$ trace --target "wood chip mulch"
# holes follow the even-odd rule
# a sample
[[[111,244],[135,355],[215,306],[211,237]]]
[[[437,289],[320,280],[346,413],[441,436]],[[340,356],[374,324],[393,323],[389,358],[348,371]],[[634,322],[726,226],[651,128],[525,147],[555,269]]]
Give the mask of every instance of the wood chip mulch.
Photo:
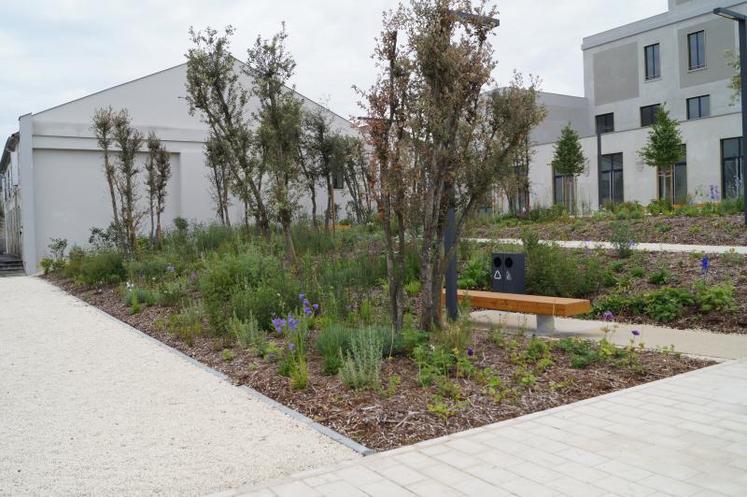
[[[447,417],[430,412],[428,406],[433,404],[437,387],[422,388],[417,382],[417,368],[408,357],[394,357],[385,361],[382,373],[383,383],[381,392],[348,390],[337,378],[323,375],[320,357],[312,350],[309,354],[309,387],[302,391],[291,390],[288,378],[277,374],[277,366],[235,346],[229,346],[236,355],[230,362],[223,359],[224,344],[208,337],[198,337],[190,347],[177,338],[157,329],[154,323],[160,318],[166,317],[174,310],[160,307],[149,307],[133,315],[124,304],[117,288],[85,289],[58,278],[49,278],[52,282],[89,303],[172,347],[229,376],[236,384],[247,385],[372,449],[386,450],[551,408],[693,370],[712,364],[708,361],[671,354],[641,353],[639,358],[645,372],[637,373],[625,368],[598,365],[583,369],[571,369],[568,356],[560,351],[552,351],[554,364],[530,388],[520,388],[514,397],[498,401],[486,391],[486,387],[475,379],[455,378],[461,392],[459,399],[443,401],[453,413]],[[510,351],[495,345],[484,330],[476,330],[474,336],[474,364],[479,369],[489,367],[494,369],[506,385],[514,384],[512,376],[517,367],[512,361]]]

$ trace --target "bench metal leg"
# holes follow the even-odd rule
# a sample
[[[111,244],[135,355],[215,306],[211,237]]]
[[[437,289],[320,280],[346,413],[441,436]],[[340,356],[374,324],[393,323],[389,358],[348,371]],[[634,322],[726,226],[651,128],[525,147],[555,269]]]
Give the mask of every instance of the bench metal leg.
[[[537,326],[536,335],[552,335],[555,331],[555,320],[554,316],[541,315],[537,315]]]

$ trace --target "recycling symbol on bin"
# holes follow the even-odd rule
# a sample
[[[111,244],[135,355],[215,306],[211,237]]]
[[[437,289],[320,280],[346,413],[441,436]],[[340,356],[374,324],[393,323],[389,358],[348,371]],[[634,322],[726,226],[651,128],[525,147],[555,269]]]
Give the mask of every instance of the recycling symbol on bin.
[[[506,275],[505,279],[508,281],[512,280],[510,269],[513,264],[513,260],[509,256],[505,261],[506,271]],[[502,280],[503,276],[499,268],[494,274],[493,279],[498,280]],[[500,258],[496,258],[495,263],[496,266],[500,267]]]

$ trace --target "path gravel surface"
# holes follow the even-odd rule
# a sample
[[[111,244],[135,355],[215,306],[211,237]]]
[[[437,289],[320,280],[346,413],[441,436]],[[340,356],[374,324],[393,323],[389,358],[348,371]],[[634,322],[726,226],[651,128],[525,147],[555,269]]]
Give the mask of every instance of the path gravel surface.
[[[285,414],[165,346],[35,277],[0,278],[0,496],[178,496],[203,495],[241,486],[274,480],[289,474],[358,457],[357,453]]]

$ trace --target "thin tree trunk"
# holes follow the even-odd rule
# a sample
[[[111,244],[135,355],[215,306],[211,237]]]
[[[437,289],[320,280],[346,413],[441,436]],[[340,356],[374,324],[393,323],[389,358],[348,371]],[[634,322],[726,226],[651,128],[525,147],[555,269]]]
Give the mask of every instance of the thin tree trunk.
[[[330,224],[332,223],[334,206],[334,198],[333,187],[330,176],[326,174],[325,179],[327,194],[327,208],[325,212],[325,231],[328,232],[330,231]]]

